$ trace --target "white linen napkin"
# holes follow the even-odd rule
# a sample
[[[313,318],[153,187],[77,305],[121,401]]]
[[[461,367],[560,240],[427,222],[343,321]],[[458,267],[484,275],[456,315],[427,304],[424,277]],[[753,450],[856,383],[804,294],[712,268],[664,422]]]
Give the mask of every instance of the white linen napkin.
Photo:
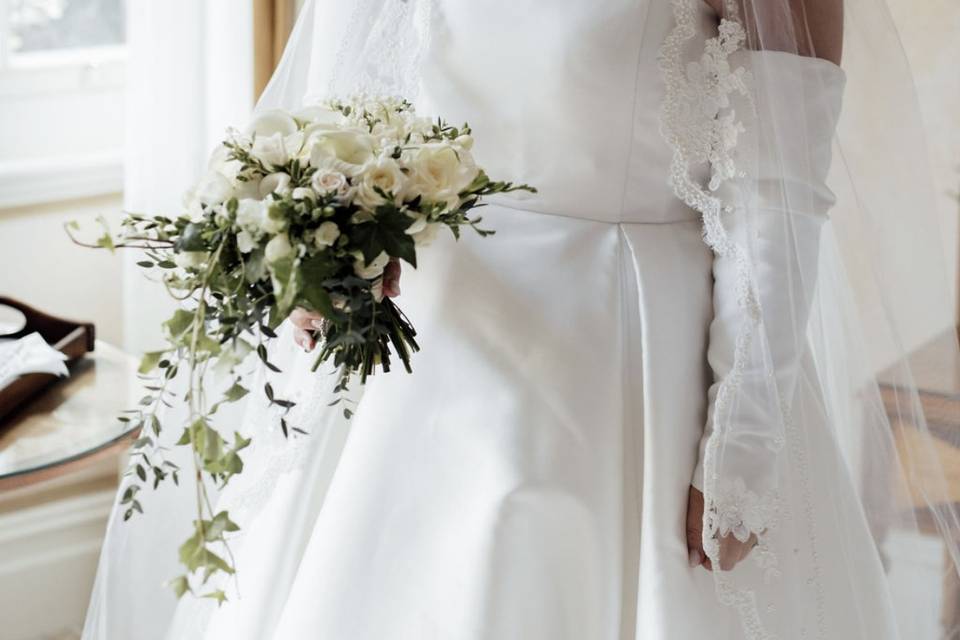
[[[39,333],[34,332],[20,339],[0,341],[0,389],[20,376],[29,373],[45,373],[68,377],[69,373],[65,363],[67,356],[49,345]]]

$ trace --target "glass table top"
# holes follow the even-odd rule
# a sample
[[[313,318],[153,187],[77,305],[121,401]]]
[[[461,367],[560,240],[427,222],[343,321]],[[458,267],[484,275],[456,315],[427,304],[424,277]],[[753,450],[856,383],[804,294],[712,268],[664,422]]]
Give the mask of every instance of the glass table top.
[[[135,429],[117,419],[123,410],[135,407],[142,392],[141,383],[136,375],[138,363],[136,358],[105,342],[97,341],[95,350],[70,367],[70,377],[55,382],[28,402],[26,406],[0,421],[0,489],[26,484],[65,473],[77,463],[108,449],[119,446],[133,437]]]

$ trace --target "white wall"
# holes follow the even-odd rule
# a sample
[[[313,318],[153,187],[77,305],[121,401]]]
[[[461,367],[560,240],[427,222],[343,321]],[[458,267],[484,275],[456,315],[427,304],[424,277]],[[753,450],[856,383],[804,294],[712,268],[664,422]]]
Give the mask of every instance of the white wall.
[[[0,294],[16,298],[43,311],[75,320],[94,322],[99,337],[120,345],[124,335],[122,323],[122,258],[103,250],[85,249],[72,244],[62,227],[65,222],[76,220],[86,227],[96,229],[95,217],[104,215],[116,225],[120,215],[121,200],[118,195],[14,209],[0,210]]]
[[[129,29],[126,180],[125,207],[141,213],[175,213],[181,206],[183,193],[197,181],[213,146],[223,140],[227,126],[245,126],[253,104],[253,58],[252,3],[233,0],[168,0],[152,3],[142,2],[129,4]],[[162,288],[145,286],[132,254],[125,259],[125,348],[135,352],[157,347],[161,338],[158,319],[170,315],[172,305]]]
[[[888,0],[894,20],[898,27],[906,54],[914,73],[921,111],[927,135],[938,205],[941,216],[945,254],[948,264],[952,266],[953,302],[956,309],[960,248],[960,203],[957,198],[960,187],[960,70],[957,65],[960,60],[960,4],[954,0]]]

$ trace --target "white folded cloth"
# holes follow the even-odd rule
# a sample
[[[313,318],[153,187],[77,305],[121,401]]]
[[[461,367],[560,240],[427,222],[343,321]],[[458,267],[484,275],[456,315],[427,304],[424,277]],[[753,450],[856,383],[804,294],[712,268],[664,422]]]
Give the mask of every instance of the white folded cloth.
[[[0,341],[0,389],[22,375],[30,373],[45,373],[61,376],[68,376],[69,372],[65,363],[67,356],[49,345],[39,333],[34,332],[20,339]]]

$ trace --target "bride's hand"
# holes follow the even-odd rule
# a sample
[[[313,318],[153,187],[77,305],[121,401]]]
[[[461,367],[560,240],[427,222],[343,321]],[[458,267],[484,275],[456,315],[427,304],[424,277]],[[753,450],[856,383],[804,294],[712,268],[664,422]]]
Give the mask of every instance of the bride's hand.
[[[289,319],[294,326],[294,341],[307,352],[312,351],[316,345],[315,332],[322,328],[323,315],[308,311],[302,308],[297,308],[290,314]],[[392,258],[383,272],[383,294],[387,297],[396,297],[401,293],[399,284],[401,272],[401,267],[398,259]]]
[[[689,492],[686,525],[686,533],[690,567],[694,568],[701,565],[708,570],[713,571],[712,563],[703,551],[702,536],[704,501],[703,493],[691,485]],[[725,571],[731,570],[748,555],[757,543],[757,537],[753,535],[745,542],[741,542],[730,533],[720,540],[720,570]]]

